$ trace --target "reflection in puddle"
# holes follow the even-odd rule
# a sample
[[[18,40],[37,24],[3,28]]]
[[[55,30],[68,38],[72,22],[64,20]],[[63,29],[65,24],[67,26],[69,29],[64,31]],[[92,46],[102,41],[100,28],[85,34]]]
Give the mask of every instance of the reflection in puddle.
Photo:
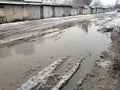
[[[31,44],[27,44],[21,45],[18,47],[14,47],[14,49],[12,48],[5,48],[7,47],[3,48],[0,48],[0,58],[10,57],[14,55],[15,54],[21,54],[26,55],[30,55],[34,53],[34,45],[32,42]]]
[[[29,43],[27,43],[21,44],[17,46],[12,47],[8,47],[0,48],[0,58],[11,57],[9,56],[14,56],[14,54],[19,54],[17,55],[21,54],[26,55],[30,55],[35,53],[34,44],[35,46],[34,42],[31,42],[33,41],[39,40],[39,44],[42,43],[44,43],[45,39],[44,36],[40,36],[42,37],[30,40],[31,41],[30,45]]]
[[[34,53],[35,52],[34,49],[34,44],[32,43],[30,44],[25,45],[25,44],[18,47],[16,47],[14,48],[16,53],[17,54],[30,55]]]
[[[91,28],[91,23],[89,22],[82,22],[84,23],[79,23],[78,25],[81,29],[82,30],[87,33],[88,33],[89,29],[90,26]]]

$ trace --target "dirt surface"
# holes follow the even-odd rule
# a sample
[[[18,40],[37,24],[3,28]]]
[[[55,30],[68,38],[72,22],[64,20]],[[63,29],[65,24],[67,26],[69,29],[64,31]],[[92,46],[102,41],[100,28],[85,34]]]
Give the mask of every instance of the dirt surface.
[[[64,57],[68,57],[64,62],[57,66],[55,70],[51,72],[49,78],[45,77],[45,81],[43,86],[40,86],[40,82],[35,88],[29,90],[48,90],[52,89],[61,78],[60,77],[66,73],[77,63],[82,60],[79,68],[64,86],[62,86],[61,90],[119,90],[119,76],[117,75],[113,76],[113,70],[112,66],[115,59],[120,60],[120,46],[120,32],[119,28],[113,28],[117,26],[109,27],[104,27],[108,23],[109,23],[116,19],[119,19],[120,14],[115,12],[106,13],[106,14],[75,16],[60,18],[55,18],[42,20],[30,21],[15,23],[4,24],[0,25],[0,34],[3,35],[0,40],[0,90],[14,90],[18,89],[27,81],[33,76],[42,71],[45,67],[49,65],[58,59]]]

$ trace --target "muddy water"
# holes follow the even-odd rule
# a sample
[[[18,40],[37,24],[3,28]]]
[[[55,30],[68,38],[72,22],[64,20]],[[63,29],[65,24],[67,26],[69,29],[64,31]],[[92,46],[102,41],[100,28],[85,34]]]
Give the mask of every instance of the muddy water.
[[[30,42],[23,43],[9,47],[0,48],[0,88],[2,88],[4,90],[14,90],[20,86],[21,84],[27,80],[36,73],[41,70],[46,66],[53,62],[56,59],[65,56],[71,56],[72,58],[72,60],[70,60],[70,63],[76,63],[78,60],[78,58],[84,57],[85,59],[80,69],[76,74],[74,79],[73,77],[64,89],[65,90],[73,90],[73,88],[78,80],[84,76],[84,75],[90,71],[95,61],[99,56],[102,51],[106,50],[109,46],[111,41],[109,37],[110,37],[110,34],[103,34],[97,31],[98,26],[93,25],[95,24],[89,23],[84,23],[82,24],[80,23],[76,25],[63,30],[57,31],[59,32],[49,34],[35,39]],[[61,69],[61,70],[65,68],[65,66]]]
[[[88,43],[83,45],[87,45],[83,47],[84,49],[85,50],[86,50],[84,55],[80,55],[85,57],[85,59],[82,63],[79,70],[75,73],[75,74],[69,81],[66,86],[61,89],[64,90],[77,90],[76,87],[77,89],[78,82],[84,78],[85,78],[86,75],[89,74],[92,69],[94,64],[96,60],[98,60],[100,55],[102,51],[107,50],[109,49],[107,48],[109,48],[111,44],[110,33],[103,34],[96,31],[98,27],[94,26],[92,23],[92,26],[91,24],[89,28],[89,25],[87,30],[86,28],[86,24],[84,25],[83,23],[82,26],[83,27],[85,26],[84,30],[83,28],[82,30],[87,33],[87,36],[82,39],[86,39],[85,38],[87,39],[86,42],[81,42],[84,43]]]

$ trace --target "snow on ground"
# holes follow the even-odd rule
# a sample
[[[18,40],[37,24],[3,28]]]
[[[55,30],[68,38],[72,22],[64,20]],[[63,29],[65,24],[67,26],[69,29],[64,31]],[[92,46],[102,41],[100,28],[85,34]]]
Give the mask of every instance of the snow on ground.
[[[114,13],[117,15],[113,18],[108,18],[109,19],[107,20],[108,19],[106,18],[105,18],[107,21],[103,23],[100,28],[100,29],[105,28],[112,28],[118,26],[120,26],[120,13]]]
[[[58,90],[70,79],[77,70],[79,68],[80,64],[81,63],[76,63],[76,65],[74,65],[72,69],[68,71],[65,75],[59,77],[61,78],[60,81],[50,90]]]
[[[47,22],[43,20],[44,21],[38,20],[32,21],[30,22],[34,22],[37,23],[33,26],[24,28],[20,28],[20,26],[22,27],[27,25],[27,23],[28,25],[30,21],[20,22],[12,23],[4,24],[0,25],[0,28],[2,28],[1,31],[2,29],[5,31],[0,33],[0,34],[4,36],[3,39],[0,40],[0,44],[4,44],[19,40],[24,39],[25,39],[36,36],[46,33],[47,32],[44,32],[40,33],[41,30],[53,27],[64,24],[70,22],[68,23],[83,21],[83,20],[87,20],[93,18],[93,16],[91,15],[88,15],[84,16],[72,16],[68,17],[56,18],[51,18],[51,22],[50,19],[45,19],[48,20]],[[7,35],[11,34],[13,36],[11,37],[12,36],[7,36]],[[42,25],[39,25],[39,23],[42,23]],[[19,34],[19,33],[23,32],[23,34]],[[18,25],[19,27],[19,28],[15,26]],[[14,28],[14,27],[16,27],[15,31]],[[27,32],[27,33],[24,34],[24,32]],[[14,35],[14,34],[18,34],[19,35]],[[6,36],[8,37],[6,39],[5,35]],[[8,31],[5,30],[8,29]],[[28,33],[31,32],[33,33]]]
[[[72,17],[70,15],[69,17],[65,17],[55,18],[49,18],[38,20],[28,21],[24,21],[16,22],[6,23],[0,24],[0,27],[7,27],[12,26],[19,25],[31,22],[40,21],[44,21],[48,20],[46,21],[55,20],[60,20],[64,18],[64,19],[67,18],[65,19],[70,18]],[[76,16],[75,15],[75,17],[76,17]],[[78,16],[77,15],[77,17],[78,17]]]
[[[37,32],[33,33],[25,35],[18,36],[16,37],[8,38],[0,40],[0,44],[4,44],[15,41],[23,39],[25,39],[35,36],[40,35],[38,34],[40,33]]]
[[[21,88],[17,89],[18,90],[30,90],[35,87],[39,84],[40,86],[44,86],[42,85],[45,84],[47,81],[47,79],[58,66],[63,62],[64,62],[64,61],[66,57],[62,57],[64,58],[61,58],[57,60],[56,60],[51,64],[45,68],[37,74],[30,78],[26,83],[22,84]]]
[[[108,61],[105,61],[97,63],[100,67],[101,65],[101,67],[106,69],[111,67],[112,66],[112,62],[110,60],[106,60]]]
[[[15,22],[9,23],[0,24],[0,27],[4,27],[13,26],[24,24],[28,22],[29,21],[23,21],[19,22]]]
[[[40,36],[53,32],[56,32],[60,29],[53,29],[48,31],[42,32],[40,33],[39,31],[30,33],[20,34],[22,35],[11,36],[11,37],[0,40],[0,44],[4,44],[8,43],[19,40],[26,39],[33,37]]]
[[[103,27],[109,28],[117,26],[120,26],[120,18],[117,18],[103,25]]]

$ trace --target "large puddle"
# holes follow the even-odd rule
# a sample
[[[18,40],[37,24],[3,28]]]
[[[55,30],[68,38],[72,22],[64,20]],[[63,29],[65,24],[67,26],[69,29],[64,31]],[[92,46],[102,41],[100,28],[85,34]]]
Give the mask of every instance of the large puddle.
[[[69,56],[74,57],[73,61],[70,62],[74,63],[77,62],[77,58],[80,57],[84,57],[86,58],[83,63],[79,71],[75,74],[78,74],[74,76],[77,78],[72,78],[68,84],[64,89],[67,90],[73,90],[74,86],[75,86],[75,82],[81,78],[87,73],[90,71],[94,63],[97,59],[102,51],[106,50],[109,46],[111,42],[109,33],[105,34],[98,32],[97,33],[98,26],[93,25],[95,24],[84,22],[86,23],[81,24],[81,23],[63,30],[46,35],[35,39],[30,42],[26,42],[9,47],[0,48],[0,88],[3,88],[3,90],[14,90],[20,86],[21,84],[27,80],[33,75],[44,68],[44,67],[48,65],[56,59],[65,56]],[[73,89],[72,87],[73,85]]]

